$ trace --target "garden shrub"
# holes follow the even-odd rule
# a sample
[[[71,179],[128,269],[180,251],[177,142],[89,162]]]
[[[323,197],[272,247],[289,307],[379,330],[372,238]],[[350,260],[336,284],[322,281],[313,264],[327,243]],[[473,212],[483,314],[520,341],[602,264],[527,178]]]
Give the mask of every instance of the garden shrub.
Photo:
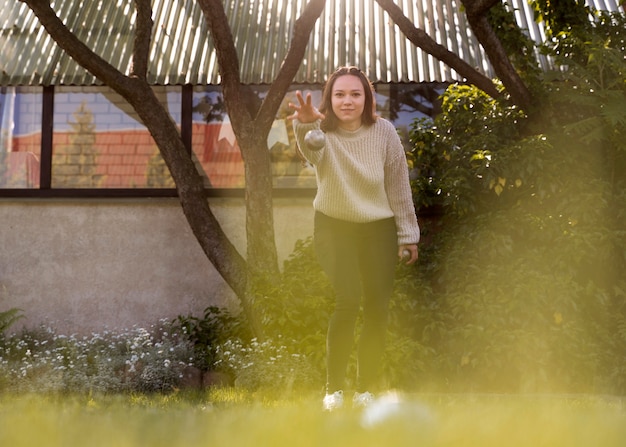
[[[6,330],[14,324],[20,319],[23,318],[23,314],[21,310],[22,309],[12,308],[6,311],[0,312],[0,338]]]
[[[242,314],[234,315],[227,309],[209,306],[202,317],[196,317],[192,315],[178,317],[173,322],[174,327],[193,345],[193,356],[189,362],[203,371],[216,371],[227,375],[238,386],[252,391],[262,388],[267,391],[280,391],[287,392],[297,386],[309,386],[312,376],[309,361],[298,347],[298,341],[284,338],[280,333],[269,334],[268,338],[261,341],[256,338],[252,338]]]
[[[221,343],[233,339],[250,340],[250,336],[244,319],[240,316],[234,316],[228,309],[210,306],[205,309],[203,317],[197,317],[193,315],[179,316],[172,322],[173,329],[182,334],[193,346],[194,353],[192,361],[193,365],[204,371],[213,369],[215,363],[218,359],[216,349]]]
[[[394,293],[390,302],[389,315],[389,321],[385,354],[382,365],[383,371],[382,379],[388,388],[411,390],[424,389],[432,380],[432,371],[436,356],[438,340],[437,333],[437,328],[440,323],[438,307],[439,303],[435,299],[424,270],[418,265],[407,266],[400,264],[397,269]]]
[[[262,388],[273,391],[285,391],[301,387],[306,388],[322,384],[326,324],[331,312],[330,287],[318,265],[309,239],[297,242],[294,251],[286,261],[280,277],[263,280],[257,278],[254,282],[255,305],[264,331],[263,339],[252,338],[243,313],[234,316],[226,309],[208,307],[202,317],[180,316],[172,323],[193,346],[194,354],[192,364],[200,369],[218,371],[231,377],[236,385],[251,390]]]
[[[137,328],[116,332],[106,331],[85,336],[57,334],[51,327],[42,327],[32,330],[26,330],[6,337],[0,341],[0,389],[15,392],[70,392],[74,393],[103,392],[168,392],[178,387],[183,376],[183,371],[188,367],[193,356],[193,346],[178,334],[172,331],[169,322],[162,321],[149,329]]]
[[[316,374],[311,371],[311,363],[305,356],[296,352],[292,343],[283,343],[283,338],[279,336],[274,339],[268,339],[261,342],[254,337],[248,344],[236,338],[228,340],[216,347],[216,360],[214,364],[215,369],[229,373],[234,379],[234,384],[239,387],[254,391],[261,389],[265,391],[283,394],[291,393],[295,389],[300,390],[309,389],[318,385]]]
[[[286,261],[280,279],[263,284],[263,289],[257,290],[259,309],[268,338],[280,341],[290,355],[307,361],[301,364],[306,367],[305,374],[299,375],[299,380],[309,386],[323,387],[325,374],[325,345],[327,328],[333,309],[333,291],[315,256],[312,237],[297,242],[294,250]],[[428,327],[433,323],[433,304],[422,276],[413,267],[399,266],[394,294],[390,306],[390,320],[387,347],[383,364],[384,383],[391,387],[414,388],[416,383],[428,369],[426,365],[435,351],[424,344]],[[355,377],[356,364],[353,357],[348,370],[348,387],[353,386],[350,379]]]
[[[332,311],[332,289],[316,259],[311,238],[297,241],[293,251],[285,261],[279,278],[257,283],[257,307],[267,339],[280,340],[290,354],[300,356],[306,359],[309,378],[304,382],[323,384],[325,354],[325,339],[328,321]]]
[[[626,322],[625,287],[626,243],[624,226],[626,187],[626,116],[623,54],[618,57],[612,47],[587,44],[588,64],[572,64],[564,79],[547,85],[542,118],[529,122],[524,114],[501,99],[496,100],[470,86],[451,86],[442,97],[442,114],[431,121],[416,121],[411,134],[414,149],[410,156],[411,167],[419,172],[413,183],[416,204],[444,207],[442,230],[433,237],[431,247],[421,253],[420,264],[424,266],[438,305],[435,328],[438,332],[434,367],[447,389],[485,391],[544,391],[625,393],[624,330]]]
[[[4,332],[8,330],[11,326],[24,317],[22,309],[17,308],[11,308],[4,311],[0,311],[0,339],[4,334]],[[4,300],[7,294],[6,288],[4,284],[0,290],[0,302]]]
[[[294,389],[319,389],[323,387],[325,374],[325,344],[327,327],[333,308],[333,291],[315,256],[312,238],[296,241],[294,250],[285,262],[280,277],[255,282],[256,304],[264,330],[264,339],[260,340],[234,333],[230,327],[233,323],[242,328],[242,322],[234,318],[222,319],[228,312],[222,309],[208,308],[203,318],[179,317],[174,323],[196,347],[194,365],[226,373],[234,379],[236,385],[252,390],[260,389],[287,392]],[[415,386],[416,375],[424,372],[434,351],[421,342],[426,326],[431,325],[432,301],[422,292],[423,284],[417,285],[413,269],[399,267],[398,281],[390,309],[390,324],[383,379],[389,386],[410,388]],[[349,376],[354,376],[356,366],[354,360],[350,366]]]

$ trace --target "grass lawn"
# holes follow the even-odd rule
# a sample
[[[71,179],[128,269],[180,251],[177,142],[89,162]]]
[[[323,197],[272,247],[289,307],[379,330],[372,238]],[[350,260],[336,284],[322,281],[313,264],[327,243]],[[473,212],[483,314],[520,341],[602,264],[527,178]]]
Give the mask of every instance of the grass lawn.
[[[86,396],[0,395],[0,446],[91,447],[105,446],[110,447],[141,446],[151,447],[230,446],[295,446],[299,447],[366,446],[550,446],[594,446],[602,447],[626,445],[626,399],[591,396],[451,395],[411,395],[385,403],[378,402],[366,412],[348,408],[329,414],[321,411],[320,395],[291,396],[279,399],[246,393],[232,389],[218,389],[201,393],[176,393],[168,395],[136,396]]]

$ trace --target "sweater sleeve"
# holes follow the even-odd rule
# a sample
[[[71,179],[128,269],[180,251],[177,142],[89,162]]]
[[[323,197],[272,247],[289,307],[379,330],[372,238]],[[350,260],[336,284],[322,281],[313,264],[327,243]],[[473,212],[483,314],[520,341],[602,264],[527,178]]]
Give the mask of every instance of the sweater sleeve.
[[[387,155],[387,160],[385,166],[385,188],[390,206],[393,211],[398,234],[398,245],[413,244],[417,244],[420,239],[420,231],[414,206],[410,184],[407,161],[403,146],[394,128],[388,140]]]

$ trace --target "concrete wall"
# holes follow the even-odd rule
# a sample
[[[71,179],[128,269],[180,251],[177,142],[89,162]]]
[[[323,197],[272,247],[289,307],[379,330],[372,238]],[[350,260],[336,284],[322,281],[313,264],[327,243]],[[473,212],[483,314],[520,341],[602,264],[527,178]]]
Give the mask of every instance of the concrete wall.
[[[104,329],[123,329],[138,325],[147,327],[164,317],[170,319],[182,314],[200,314],[210,304],[235,308],[237,299],[208,261],[191,232],[176,199],[80,200],[15,200],[3,199],[0,203],[0,311],[15,307],[23,309],[26,319],[20,322],[21,326],[33,327],[42,324],[50,325],[62,333],[87,333]],[[275,199],[275,220],[277,243],[281,262],[290,254],[296,241],[312,235],[313,213],[310,199]],[[241,252],[245,254],[245,215],[243,199],[213,199],[210,205],[226,232]]]

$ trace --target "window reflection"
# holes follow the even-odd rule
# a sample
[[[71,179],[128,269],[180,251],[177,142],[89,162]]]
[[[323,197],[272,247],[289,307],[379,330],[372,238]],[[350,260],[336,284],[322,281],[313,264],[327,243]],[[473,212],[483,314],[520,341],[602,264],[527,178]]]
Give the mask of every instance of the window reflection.
[[[203,174],[205,186],[220,188],[240,188],[244,186],[244,168],[240,150],[228,118],[220,88],[208,86],[201,89],[196,89],[193,95],[192,118],[192,150],[199,172]]]
[[[225,109],[221,89],[213,86],[195,88],[193,100],[193,117],[192,148],[200,169],[204,176],[206,185],[217,188],[242,188],[245,182],[243,162],[241,152]],[[273,182],[275,187],[282,188],[315,187],[315,177],[311,168],[303,164],[296,151],[296,145],[291,123],[286,118],[292,113],[288,106],[289,101],[294,102],[296,89],[310,89],[300,86],[293,86],[283,100],[267,138],[267,147],[271,154]],[[265,86],[249,86],[247,96],[251,108],[257,108],[269,89]],[[312,91],[315,99],[319,100],[320,94],[319,88]]]
[[[51,187],[58,188],[173,188],[174,183],[156,145],[148,131],[128,104],[109,88],[100,86],[84,87],[59,86],[54,88],[54,102]],[[41,159],[43,89],[34,87],[0,87],[0,188],[39,188]],[[206,188],[243,188],[245,181],[242,155],[225,108],[220,86],[197,86],[193,89],[191,115],[184,118],[191,127],[192,157],[204,179]],[[322,85],[293,85],[283,99],[267,138],[267,148],[270,152],[273,185],[277,188],[314,188],[316,184],[313,169],[299,158],[291,123],[286,118],[292,113],[287,104],[295,101],[295,91],[311,92],[314,104],[320,104]],[[393,122],[406,148],[410,150],[408,135],[413,120],[418,117],[435,116],[440,110],[439,95],[445,90],[446,84],[376,84],[377,113]],[[182,125],[183,87],[161,87],[153,87],[162,103],[166,105],[175,122]],[[268,86],[247,86],[245,96],[249,110],[257,110],[268,91]]]
[[[0,188],[39,188],[40,166],[42,107],[42,89],[27,87],[2,87],[0,93]]]
[[[109,89],[100,87],[60,87],[55,90],[54,126],[52,166],[52,188],[168,188],[174,186],[168,170],[150,133],[140,121],[134,110],[117,94]],[[155,91],[163,103],[167,105],[173,117],[180,122],[180,105],[181,97],[179,88],[155,87]]]
[[[282,102],[268,138],[268,145],[272,158],[272,171],[274,175],[274,186],[280,188],[316,188],[315,174],[313,168],[300,158],[296,149],[296,143],[292,123],[286,118],[294,112],[288,106],[289,102],[298,103],[295,94],[297,90],[311,93],[313,103],[318,105],[321,101],[321,86],[309,86],[301,85],[292,87],[288,92]]]

